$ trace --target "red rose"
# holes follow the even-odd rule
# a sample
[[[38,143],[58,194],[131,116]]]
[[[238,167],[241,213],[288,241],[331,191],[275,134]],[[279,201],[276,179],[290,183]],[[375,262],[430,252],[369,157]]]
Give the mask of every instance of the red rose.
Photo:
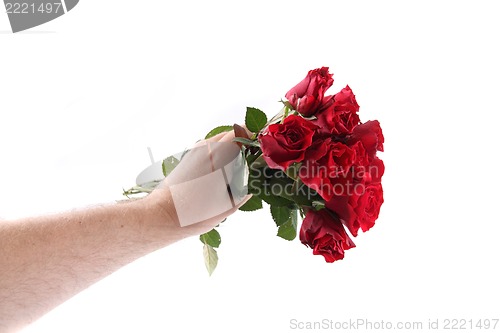
[[[323,104],[320,108],[320,110],[316,115],[318,119],[316,121],[318,125],[322,128],[322,132],[337,135],[347,134],[351,133],[356,126],[361,122],[357,113],[359,110],[359,106],[352,91],[349,86],[347,86],[335,95],[325,97]]]
[[[287,92],[285,96],[295,110],[306,117],[311,116],[317,111],[323,100],[324,95],[327,89],[332,86],[333,82],[332,74],[330,74],[327,67],[323,67],[318,69],[310,70],[305,78],[298,84]]]
[[[326,145],[326,153],[321,158],[315,159],[307,159],[302,165],[299,171],[299,176],[303,183],[317,192],[328,202],[333,196],[347,195],[353,190],[348,187],[352,186],[353,168],[355,162],[359,159],[356,155],[356,151],[343,143],[326,140],[322,145]],[[316,148],[317,152],[325,149]]]
[[[383,175],[385,171],[385,166],[382,160],[381,160],[377,157],[375,157],[371,163],[367,168],[367,172],[365,176],[365,182],[370,183],[380,183]]]
[[[353,163],[353,167],[352,174],[354,179],[358,179],[360,180],[365,178],[365,174],[369,169],[368,167],[370,163],[369,157],[364,147],[361,142],[357,142],[349,147],[354,151],[356,155],[355,162]]]
[[[347,142],[348,145],[352,145],[358,142],[362,143],[367,153],[370,160],[372,160],[375,156],[377,151],[383,151],[384,138],[380,124],[377,120],[369,121],[363,124],[356,126],[353,131],[351,135],[348,137]]]
[[[346,232],[340,221],[329,213],[327,209],[323,209],[319,211],[309,210],[307,213],[305,218],[302,223],[300,231],[300,239],[303,244],[313,249],[313,254],[316,255],[320,254],[324,257],[326,262],[333,262],[344,258],[344,251],[356,246],[355,245]]]
[[[259,135],[259,140],[264,159],[270,168],[285,170],[294,162],[301,162],[304,158],[307,148],[311,146],[313,140],[313,136],[317,127],[311,122],[299,116],[293,115],[287,116],[282,124],[272,124]]]
[[[326,205],[326,207],[336,213],[349,230],[352,235],[356,237],[360,228],[364,232],[365,232],[375,225],[375,221],[378,217],[382,203],[384,202],[382,185],[379,183],[372,183],[354,187],[355,192],[348,196],[333,197]]]

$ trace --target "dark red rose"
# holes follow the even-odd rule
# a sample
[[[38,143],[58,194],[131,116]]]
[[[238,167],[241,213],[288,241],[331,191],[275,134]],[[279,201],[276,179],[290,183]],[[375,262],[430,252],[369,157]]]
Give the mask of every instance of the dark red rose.
[[[315,134],[313,137],[313,141],[311,146],[308,149],[306,153],[305,159],[308,160],[316,161],[320,159],[321,157],[325,156],[329,149],[330,143],[331,143],[331,139],[330,138],[324,139]]]
[[[333,82],[332,74],[330,74],[327,67],[323,67],[309,71],[307,76],[298,84],[287,92],[285,96],[295,110],[306,117],[311,116],[317,111],[323,100],[324,95],[327,89],[332,86]]]
[[[358,183],[354,188],[352,195],[347,196],[333,197],[326,205],[327,208],[336,213],[349,230],[352,235],[356,237],[360,228],[364,232],[368,231],[372,227],[373,227],[377,218],[378,218],[381,206],[384,201],[382,185],[379,183],[368,183],[370,184]]]
[[[299,176],[303,183],[317,192],[328,202],[333,196],[348,195],[350,192],[349,186],[352,186],[353,167],[358,158],[355,150],[344,144],[339,142],[333,142],[326,140],[324,145],[326,145],[326,152],[323,157],[317,159],[307,159],[302,165],[299,171]]]
[[[346,233],[346,232],[341,222],[335,217],[329,213],[327,209],[323,209],[318,211],[310,210],[306,213],[306,216],[302,223],[300,231],[300,241],[307,246],[313,249],[313,255],[322,255],[325,259],[326,262],[333,262],[344,258],[344,251],[356,246]]]
[[[358,142],[362,143],[367,153],[370,160],[372,160],[375,156],[377,151],[383,151],[384,138],[380,124],[377,120],[369,121],[355,127],[351,135],[348,137],[347,142],[348,145],[352,145]]]
[[[316,122],[320,127],[322,132],[337,135],[350,134],[356,126],[360,123],[360,119],[357,113],[359,109],[355,96],[349,86],[347,86],[334,96],[326,96],[320,109],[320,110],[316,115],[317,118]]]
[[[304,158],[306,151],[311,145],[313,140],[313,136],[317,127],[311,122],[297,115],[291,115],[285,118],[283,124],[272,124],[259,135],[259,140],[264,159],[270,168],[285,170],[294,162],[301,162]]]

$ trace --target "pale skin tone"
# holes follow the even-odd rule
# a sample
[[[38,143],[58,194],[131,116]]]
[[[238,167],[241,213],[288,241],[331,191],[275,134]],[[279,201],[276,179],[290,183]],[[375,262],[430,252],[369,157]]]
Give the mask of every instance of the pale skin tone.
[[[12,221],[0,221],[0,332],[16,332],[81,291],[122,267],[143,256],[182,239],[204,233],[210,230],[235,211],[236,207],[205,221],[184,227],[180,227],[168,185],[170,180],[196,171],[197,165],[185,165],[175,170],[176,174],[166,178],[160,187],[144,198],[137,200],[74,210],[58,214],[28,218]],[[234,132],[225,133],[208,140],[216,142],[230,142],[234,137]],[[211,152],[216,157],[224,156],[224,151]]]

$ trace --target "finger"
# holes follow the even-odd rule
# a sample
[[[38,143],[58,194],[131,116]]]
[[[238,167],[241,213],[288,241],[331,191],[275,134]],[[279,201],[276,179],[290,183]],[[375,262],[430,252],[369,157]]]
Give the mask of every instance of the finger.
[[[222,132],[214,136],[204,140],[202,141],[209,142],[216,142],[223,138],[223,137],[229,133],[233,132],[231,131],[229,132]]]
[[[240,137],[250,139],[253,134],[253,133],[248,130],[244,125],[242,126],[239,125],[234,123],[233,128],[236,137]]]
[[[235,206],[236,210],[238,209],[246,203],[252,196],[252,194],[247,194],[242,200],[241,202],[240,202]]]
[[[193,147],[197,147],[205,145],[208,143],[215,142],[217,142],[223,138],[223,137],[228,133],[224,132],[216,135],[207,139],[201,140],[195,143]]]

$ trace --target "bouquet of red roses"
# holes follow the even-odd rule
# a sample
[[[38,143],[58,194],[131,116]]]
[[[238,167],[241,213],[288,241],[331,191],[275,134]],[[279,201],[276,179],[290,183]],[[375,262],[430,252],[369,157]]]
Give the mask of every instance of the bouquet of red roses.
[[[378,151],[383,151],[384,138],[378,120],[361,122],[358,114],[359,106],[351,89],[347,86],[335,95],[325,95],[333,83],[333,78],[326,67],[310,70],[304,79],[286,93],[282,110],[269,121],[265,113],[256,108],[247,108],[245,119],[246,130],[239,126],[219,126],[208,133],[205,140],[224,131],[234,130],[248,173],[245,189],[252,196],[239,210],[254,211],[263,207],[263,202],[269,204],[272,217],[278,228],[277,235],[287,240],[296,239],[299,216],[303,219],[299,233],[300,242],[313,249],[313,254],[321,254],[328,263],[343,259],[345,251],[355,246],[345,229],[355,238],[360,228],[364,232],[373,227],[383,201],[383,193],[381,181],[384,171],[384,164],[376,155]],[[204,256],[208,272],[212,273],[218,262],[216,249],[220,244],[220,234],[214,229],[199,238],[204,244]],[[163,160],[163,170],[171,169],[179,162],[171,157]],[[132,194],[142,191],[133,188],[125,193]]]
[[[313,249],[313,254],[322,254],[328,263],[344,258],[344,251],[356,246],[345,231],[346,227],[352,236],[356,237],[360,228],[364,232],[373,227],[383,201],[381,179],[384,172],[384,164],[376,155],[377,151],[383,151],[384,138],[378,120],[361,122],[358,114],[359,106],[351,89],[347,86],[335,95],[324,95],[334,82],[327,67],[310,70],[308,75],[287,93],[283,111],[267,123],[262,112],[251,108],[247,109],[246,126],[254,135],[252,139],[236,139],[244,145],[244,152],[250,169],[248,189],[253,196],[241,209],[250,210],[262,207],[262,200],[269,204],[272,216],[278,227],[278,236],[292,241],[297,235],[297,213],[303,218],[299,235],[301,242]]]

